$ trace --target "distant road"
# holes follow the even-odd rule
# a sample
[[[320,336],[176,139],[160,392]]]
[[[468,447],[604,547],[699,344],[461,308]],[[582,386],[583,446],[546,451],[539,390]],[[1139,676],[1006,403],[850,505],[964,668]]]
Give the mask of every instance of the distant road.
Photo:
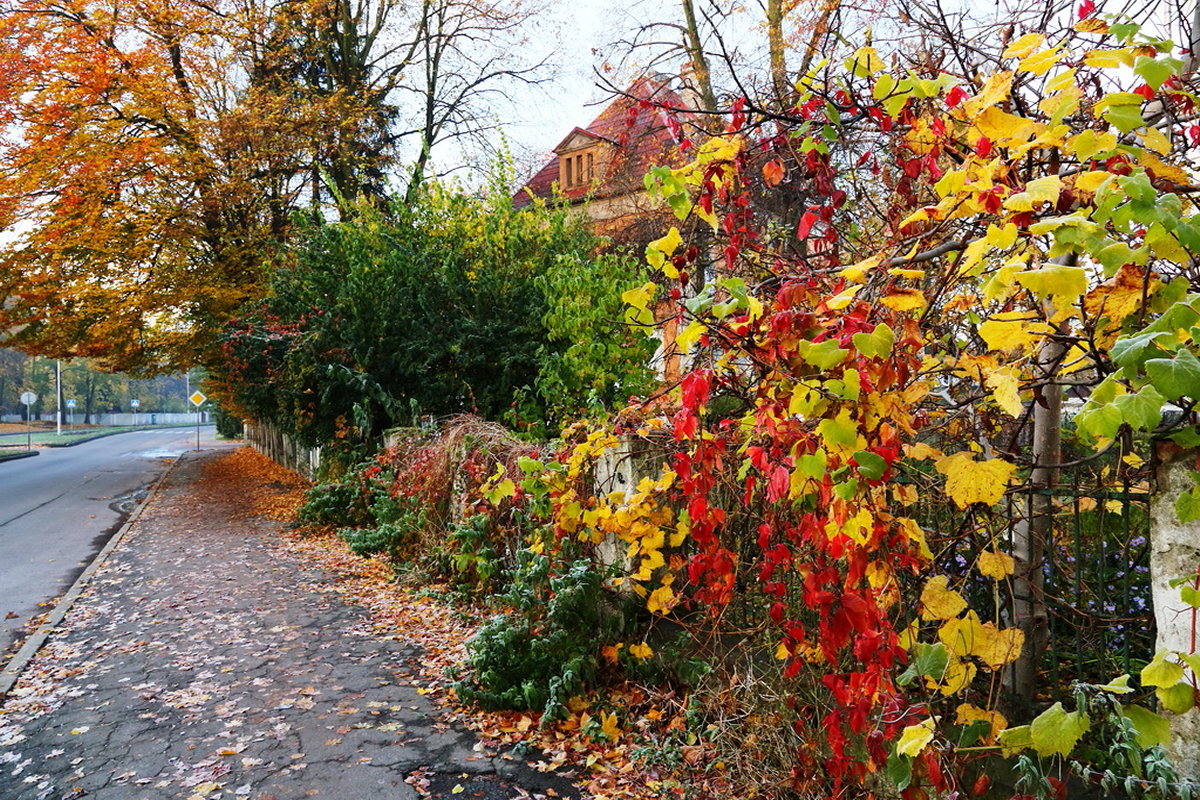
[[[197,444],[194,427],[120,433],[67,448],[41,448],[37,457],[0,461],[0,652],[7,651],[18,638],[23,638],[23,628],[29,620],[49,607],[38,607],[63,593],[115,532],[147,486],[159,477],[176,457]],[[201,447],[228,446],[215,443],[212,425],[201,428]]]

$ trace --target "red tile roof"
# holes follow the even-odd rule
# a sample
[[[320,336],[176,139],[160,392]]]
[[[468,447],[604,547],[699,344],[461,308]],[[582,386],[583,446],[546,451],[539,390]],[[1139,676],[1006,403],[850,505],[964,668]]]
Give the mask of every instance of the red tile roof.
[[[599,187],[580,186],[559,193],[572,202],[582,200],[585,196],[606,197],[637,191],[642,185],[642,177],[652,166],[672,163],[678,143],[667,110],[685,108],[682,98],[666,84],[646,76],[635,82],[625,93],[614,100],[587,127],[574,129],[559,143],[560,148],[576,133],[581,132],[613,142],[616,146],[613,159]],[[534,197],[549,199],[555,197],[555,186],[559,181],[559,160],[556,154],[513,197],[514,206],[519,208],[528,205]]]

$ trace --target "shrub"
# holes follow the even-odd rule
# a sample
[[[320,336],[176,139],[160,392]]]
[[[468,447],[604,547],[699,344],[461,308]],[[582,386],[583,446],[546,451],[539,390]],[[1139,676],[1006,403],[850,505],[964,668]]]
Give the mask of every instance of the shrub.
[[[504,708],[541,712],[545,719],[559,718],[565,713],[567,700],[595,684],[601,668],[601,648],[617,639],[623,627],[623,617],[602,589],[603,573],[586,558],[555,565],[548,555],[525,551],[509,591],[502,598],[512,609],[489,619],[469,644],[470,679],[455,685],[460,697],[490,709]]]

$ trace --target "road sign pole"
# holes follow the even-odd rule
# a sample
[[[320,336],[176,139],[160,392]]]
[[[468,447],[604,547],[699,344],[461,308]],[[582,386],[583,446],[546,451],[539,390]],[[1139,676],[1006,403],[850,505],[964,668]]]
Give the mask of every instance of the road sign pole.
[[[26,406],[27,428],[27,450],[32,451],[32,406],[38,399],[37,395],[31,391],[26,391],[21,394],[20,401]]]
[[[196,450],[200,451],[200,425],[201,419],[200,412],[200,408],[207,399],[206,395],[198,390],[189,395],[189,399],[195,407],[196,419]]]

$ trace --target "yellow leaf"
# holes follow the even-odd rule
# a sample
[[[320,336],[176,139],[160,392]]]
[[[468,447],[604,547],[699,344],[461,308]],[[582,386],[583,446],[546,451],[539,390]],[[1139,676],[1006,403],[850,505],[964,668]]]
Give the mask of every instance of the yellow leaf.
[[[465,787],[461,784],[457,784],[451,789],[451,793],[456,795],[465,792]]]
[[[1165,155],[1170,152],[1172,146],[1170,140],[1157,128],[1152,125],[1138,132],[1144,143],[1148,148],[1161,155]]]
[[[1056,93],[1071,88],[1075,88],[1075,77],[1077,72],[1075,68],[1070,68],[1058,74],[1047,80],[1045,88],[1047,92]]]
[[[857,283],[861,283],[865,278],[867,273],[879,265],[882,260],[882,256],[877,256],[859,262],[853,265],[843,268],[839,274],[848,280]]]
[[[949,696],[965,689],[975,677],[977,673],[977,668],[975,664],[952,656],[942,680],[940,691],[943,696]]]
[[[609,740],[614,742],[618,740],[622,732],[617,723],[617,718],[615,713],[609,712],[601,714],[602,724],[601,729],[604,734]]]
[[[976,461],[973,453],[963,451],[944,457],[936,462],[936,467],[946,478],[946,492],[961,510],[977,502],[992,505],[1000,501],[1017,466],[1000,458]]]
[[[974,121],[977,130],[997,145],[1004,146],[1027,141],[1042,127],[1037,123],[1024,117],[1011,114],[992,106],[984,110]]]
[[[1014,572],[1015,562],[1012,557],[1004,553],[996,551],[985,551],[979,554],[977,562],[977,568],[982,575],[996,580],[1000,580]]]
[[[1022,36],[1010,43],[1003,52],[1001,58],[1024,58],[1041,48],[1046,39],[1045,35],[1041,33],[1030,33]]]
[[[682,353],[688,353],[693,345],[697,342],[706,330],[704,325],[698,320],[693,319],[688,324],[676,337],[675,342],[676,348]]]
[[[1017,282],[1041,299],[1052,297],[1056,305],[1061,308],[1074,303],[1087,289],[1087,274],[1084,268],[1079,267],[1052,265],[1043,265],[1040,269],[1020,271],[1014,276]]]
[[[1043,203],[1048,203],[1053,207],[1058,201],[1062,187],[1062,180],[1056,175],[1051,175],[1029,181],[1022,192],[1012,195],[1004,200],[1003,205],[1006,209],[1019,212],[1026,212],[1034,210]]]
[[[651,613],[662,614],[670,610],[674,605],[675,597],[670,587],[664,585],[652,592],[647,601],[647,608]]]
[[[969,99],[962,105],[963,113],[967,119],[975,118],[986,109],[1009,97],[1014,73],[1010,71],[1001,71],[989,76],[984,86],[977,95]]]
[[[922,292],[916,289],[906,288],[896,288],[891,290],[887,296],[881,298],[880,302],[885,306],[893,310],[901,312],[919,309],[927,306],[927,301]]]
[[[1059,62],[1063,55],[1063,51],[1056,49],[1051,49],[1025,57],[1018,63],[1018,70],[1022,70],[1035,75],[1041,75],[1047,72]]]
[[[861,77],[880,72],[886,66],[873,47],[865,46],[858,49],[845,63],[845,68],[856,76]]]
[[[1101,68],[1132,67],[1134,62],[1134,52],[1128,48],[1110,50],[1092,50],[1087,52],[1084,57],[1084,62],[1087,66]]]
[[[622,293],[621,297],[622,301],[640,310],[646,310],[650,301],[656,294],[658,289],[657,284],[649,281],[639,287],[628,290]]]
[[[996,314],[979,326],[979,334],[990,350],[1009,351],[1020,349],[1028,349],[1044,335],[1050,331],[1050,327],[1044,323],[1034,321],[1027,312],[1011,311]]]
[[[985,377],[986,383],[993,391],[991,396],[1001,409],[1014,418],[1019,418],[1025,409],[1019,393],[1020,377],[1019,371],[1014,367],[1009,366],[995,369],[987,373]]]
[[[635,657],[639,659],[644,660],[651,658],[653,655],[653,651],[648,644],[642,642],[628,647],[628,652]]]
[[[944,575],[938,575],[927,581],[920,596],[921,610],[921,618],[927,620],[947,620],[953,618],[967,608],[967,601],[957,592],[948,588],[948,578]]]
[[[1017,628],[1010,628],[998,631],[990,621],[981,627],[986,634],[979,640],[973,652],[984,664],[994,670],[1017,659],[1020,655],[1024,642],[1024,632]]]
[[[1112,173],[1101,170],[1095,170],[1082,173],[1075,177],[1075,186],[1078,190],[1095,193],[1103,183],[1112,177]]]
[[[1191,181],[1188,173],[1179,167],[1165,163],[1150,152],[1144,151],[1138,155],[1138,163],[1156,178],[1164,179],[1183,186],[1190,185]]]
[[[863,288],[863,284],[853,284],[838,294],[825,301],[826,307],[831,310],[838,310],[844,308],[850,304],[859,291]]]
[[[1104,317],[1117,324],[1141,309],[1143,301],[1143,295],[1148,298],[1154,295],[1162,286],[1161,280],[1146,267],[1128,263],[1122,266],[1115,276],[1089,291],[1084,300],[1084,309],[1089,318],[1097,319]]]
[[[677,227],[672,226],[666,235],[649,243],[646,248],[659,251],[666,255],[672,255],[683,241],[680,233]]]
[[[969,703],[962,703],[956,709],[956,723],[960,725],[970,725],[975,722],[984,721],[989,723],[991,730],[984,743],[989,744],[993,741],[996,735],[1007,726],[1007,721],[1001,712],[993,710],[986,710]]]
[[[786,641],[781,640],[776,649],[773,657],[777,660],[785,660],[790,657],[791,653]]]
[[[896,746],[897,754],[911,757],[915,757],[932,741],[934,734],[935,721],[931,718],[918,724],[905,727],[902,732]]]

